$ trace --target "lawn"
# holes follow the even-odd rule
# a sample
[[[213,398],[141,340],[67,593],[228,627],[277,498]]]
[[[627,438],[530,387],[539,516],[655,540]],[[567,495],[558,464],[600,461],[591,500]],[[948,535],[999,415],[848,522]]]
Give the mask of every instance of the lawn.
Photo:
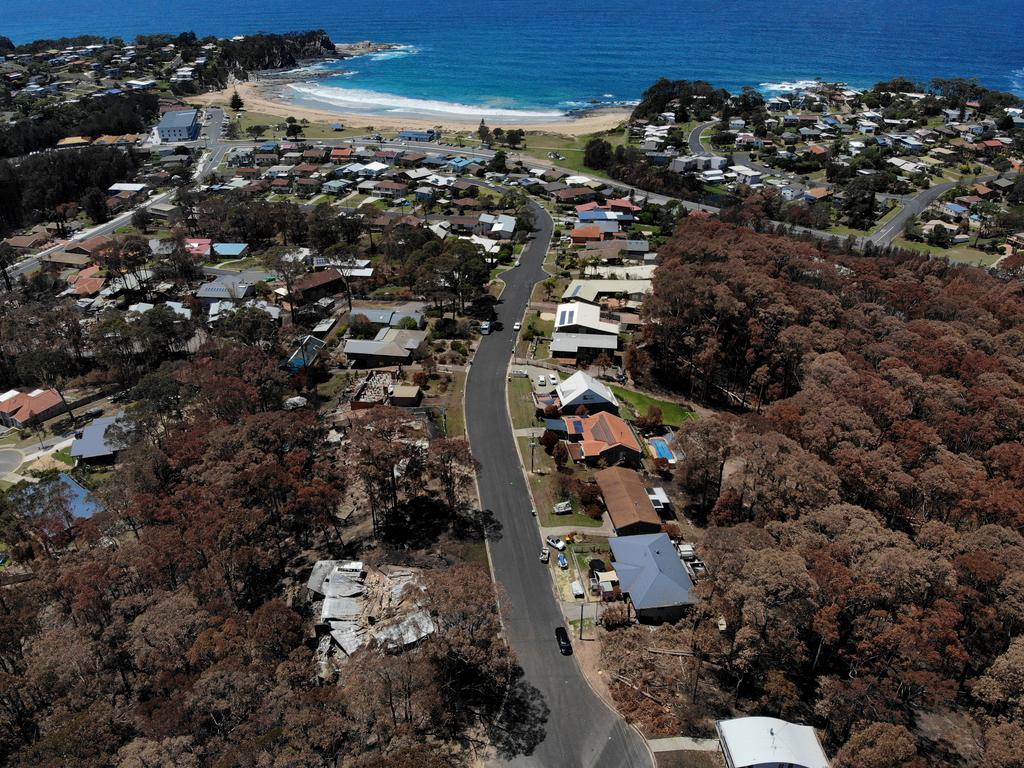
[[[58,450],[53,454],[54,458],[65,464],[73,467],[75,464],[75,459],[71,455],[68,449]]]
[[[930,245],[926,243],[910,241],[903,239],[898,239],[893,242],[894,247],[921,252],[943,257],[951,261],[976,266],[992,266],[1000,257],[1000,253],[988,253],[971,247],[961,246],[946,248]]]
[[[444,424],[446,428],[446,434],[450,437],[460,437],[465,436],[465,427],[463,402],[466,378],[465,372],[459,371],[454,371],[450,374],[452,379],[449,383],[446,391],[441,392],[439,388],[439,381],[431,380],[425,392],[425,396],[429,399],[428,404],[445,410]]]
[[[521,151],[540,161],[547,163],[553,163],[560,167],[594,177],[607,178],[606,174],[588,167],[583,164],[586,143],[597,136],[609,142],[613,148],[626,143],[625,131],[610,131],[610,132],[573,137],[540,132],[527,134]],[[547,152],[557,152],[565,158],[557,161],[547,157]]]
[[[540,524],[545,527],[568,526],[579,528],[601,527],[602,522],[576,512],[568,514],[553,514],[554,503],[564,500],[556,497],[556,468],[553,460],[539,444],[533,449],[533,459],[535,467],[538,471],[544,470],[544,475],[529,475],[531,493]],[[530,467],[530,438],[518,436],[517,441],[524,465],[528,471]]]
[[[695,413],[676,403],[657,399],[651,396],[615,385],[609,385],[615,395],[624,406],[626,411],[633,412],[625,414],[633,418],[643,415],[652,404],[662,410],[662,423],[668,426],[680,427],[684,422],[698,418]]]
[[[239,113],[234,121],[239,127],[239,139],[244,140],[252,140],[246,132],[247,127],[254,125],[260,125],[267,126],[268,130],[258,140],[287,139],[286,134],[282,131],[275,130],[276,126],[285,124],[285,117],[256,112],[243,111]],[[346,137],[364,135],[367,131],[367,127],[353,127],[340,131],[334,131],[328,122],[311,122],[307,125],[302,126],[304,139],[342,138]],[[226,115],[231,118],[234,114],[227,110]]]
[[[535,416],[536,409],[532,399],[532,384],[530,378],[522,377],[513,377],[508,383],[509,410],[511,415],[513,429],[522,429],[538,425]]]

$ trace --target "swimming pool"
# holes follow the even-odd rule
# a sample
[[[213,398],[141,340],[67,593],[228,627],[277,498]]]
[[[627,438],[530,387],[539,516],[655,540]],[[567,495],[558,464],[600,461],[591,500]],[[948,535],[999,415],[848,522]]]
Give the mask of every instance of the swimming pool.
[[[667,440],[661,437],[654,437],[649,440],[650,445],[654,448],[656,458],[666,459],[670,464],[675,464],[676,458]]]

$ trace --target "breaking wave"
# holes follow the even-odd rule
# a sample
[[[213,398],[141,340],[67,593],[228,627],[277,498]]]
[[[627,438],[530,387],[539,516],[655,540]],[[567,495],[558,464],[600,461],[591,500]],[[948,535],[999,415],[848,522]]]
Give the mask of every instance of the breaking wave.
[[[361,112],[371,114],[384,112],[417,116],[444,118],[486,119],[497,122],[531,121],[538,122],[563,120],[566,116],[564,112],[556,110],[533,110],[504,108],[406,97],[394,94],[358,89],[339,88],[312,83],[293,83],[288,86],[298,98],[335,108],[340,111]]]

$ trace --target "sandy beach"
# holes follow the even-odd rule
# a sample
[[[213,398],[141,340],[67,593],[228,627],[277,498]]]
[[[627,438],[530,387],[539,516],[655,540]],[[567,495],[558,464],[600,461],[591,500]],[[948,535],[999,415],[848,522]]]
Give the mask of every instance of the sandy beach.
[[[292,116],[300,120],[304,118],[312,122],[343,122],[346,126],[369,127],[379,130],[440,128],[447,131],[475,130],[479,124],[479,119],[446,118],[439,120],[399,116],[392,114],[349,113],[327,109],[318,109],[297,105],[276,97],[274,91],[282,85],[278,83],[270,87],[255,83],[240,83],[236,90],[245,103],[245,110],[283,117]],[[575,136],[613,130],[628,118],[630,110],[618,107],[597,109],[575,116],[566,116],[564,120],[508,124],[502,122],[502,127]],[[231,85],[228,89],[188,98],[191,103],[205,106],[209,105],[226,106],[236,87]]]

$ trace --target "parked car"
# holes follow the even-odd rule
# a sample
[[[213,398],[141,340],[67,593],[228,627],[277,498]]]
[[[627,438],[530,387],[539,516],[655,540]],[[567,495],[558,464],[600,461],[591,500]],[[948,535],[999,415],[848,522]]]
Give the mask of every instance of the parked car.
[[[564,553],[560,552],[557,558],[557,562],[560,568],[564,570],[568,568],[568,561]]]
[[[548,535],[545,540],[549,545],[560,552],[566,550],[566,544],[561,538],[554,536]]]
[[[550,559],[550,550],[546,547],[542,547],[539,558],[540,562],[545,564],[549,563]]]
[[[555,631],[555,637],[562,655],[572,655],[572,646],[567,632],[563,626],[559,626]]]
[[[549,385],[553,387],[559,385],[559,379],[557,375],[553,374],[549,374],[548,379]]]
[[[546,384],[546,377],[542,374],[537,377],[537,386],[540,387],[544,387]]]
[[[513,330],[517,332],[521,330],[522,325],[521,322],[516,321],[513,326]]]

